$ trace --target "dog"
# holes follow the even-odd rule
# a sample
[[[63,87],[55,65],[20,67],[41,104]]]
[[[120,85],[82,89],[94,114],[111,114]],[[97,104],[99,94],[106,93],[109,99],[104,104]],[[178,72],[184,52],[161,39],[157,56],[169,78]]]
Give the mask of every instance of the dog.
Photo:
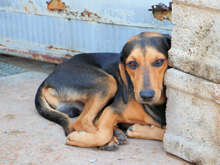
[[[40,115],[59,124],[63,127],[67,137],[66,144],[81,147],[102,147],[107,146],[107,150],[121,141],[126,140],[125,138],[120,138],[121,132],[115,134],[114,129],[117,132],[116,124],[123,123],[133,124],[128,128],[126,133],[128,137],[156,140],[163,140],[166,125],[165,112],[166,102],[165,89],[163,82],[165,72],[168,67],[168,51],[171,46],[171,38],[168,34],[164,34],[152,32],[143,32],[128,40],[120,53],[88,53],[76,55],[63,63],[58,65],[55,69],[43,82],[38,89],[35,99],[35,106]],[[72,122],[71,117],[79,116],[76,121]]]

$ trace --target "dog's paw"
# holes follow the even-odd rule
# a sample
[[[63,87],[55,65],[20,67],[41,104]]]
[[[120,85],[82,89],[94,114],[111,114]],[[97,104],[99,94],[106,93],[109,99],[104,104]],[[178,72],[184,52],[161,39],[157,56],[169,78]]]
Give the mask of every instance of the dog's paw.
[[[114,151],[118,149],[119,142],[118,141],[114,136],[111,141],[103,146],[97,147],[98,149],[108,151]]]
[[[113,135],[117,140],[119,145],[127,144],[127,137],[123,131],[117,128],[115,129],[114,130]]]
[[[139,136],[143,134],[143,135],[148,131],[149,131],[153,128],[155,127],[152,125],[145,125],[135,124],[131,126],[127,129],[126,135],[129,137],[134,138],[138,138]]]
[[[103,146],[99,147],[98,148],[98,149],[103,150],[110,151],[114,151],[118,149],[119,145],[127,144],[127,137],[124,132],[117,128],[115,128],[113,134],[112,140],[108,143]]]

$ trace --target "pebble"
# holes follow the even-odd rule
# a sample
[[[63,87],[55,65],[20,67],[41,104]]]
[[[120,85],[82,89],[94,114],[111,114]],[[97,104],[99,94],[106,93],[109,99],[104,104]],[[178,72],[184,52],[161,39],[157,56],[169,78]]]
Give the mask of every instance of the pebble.
[[[94,163],[98,160],[96,159],[90,159],[89,161],[90,163]]]

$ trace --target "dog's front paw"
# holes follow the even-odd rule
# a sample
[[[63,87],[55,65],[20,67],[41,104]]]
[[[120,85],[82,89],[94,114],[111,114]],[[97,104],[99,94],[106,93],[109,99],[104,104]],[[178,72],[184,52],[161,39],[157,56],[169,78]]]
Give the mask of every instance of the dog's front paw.
[[[155,126],[151,125],[145,125],[135,124],[131,126],[127,129],[126,135],[129,137],[134,138],[141,138],[143,136],[144,138],[145,134],[147,136],[146,134],[150,134],[148,133],[151,132]]]
[[[115,136],[117,140],[119,144],[120,145],[127,144],[127,137],[123,131],[117,128],[115,128],[113,134],[114,138]]]
[[[113,151],[117,150],[119,146],[118,145],[128,144],[127,143],[127,137],[124,133],[124,132],[117,128],[115,128],[113,133],[113,137],[112,137],[111,141],[104,145],[105,146],[98,147],[98,149],[103,150],[109,151]]]
[[[118,149],[119,142],[118,141],[116,137],[112,137],[112,140],[103,146],[97,147],[98,149],[108,151],[114,151]]]

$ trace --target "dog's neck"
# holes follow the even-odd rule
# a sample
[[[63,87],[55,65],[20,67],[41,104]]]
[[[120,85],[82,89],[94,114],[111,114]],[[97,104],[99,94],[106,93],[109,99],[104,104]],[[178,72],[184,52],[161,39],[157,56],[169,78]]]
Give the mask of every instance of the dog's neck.
[[[165,115],[166,103],[165,91],[164,90],[161,94],[161,96],[158,102],[157,103],[157,104],[150,105],[148,104],[142,104],[143,107],[145,112],[152,117],[153,120],[161,124],[161,126],[164,125],[166,125],[166,119]]]
[[[166,104],[164,103],[165,104],[156,105],[142,104],[144,110],[148,115],[152,117],[153,120],[161,124],[161,126],[166,125],[166,121],[165,114]]]

